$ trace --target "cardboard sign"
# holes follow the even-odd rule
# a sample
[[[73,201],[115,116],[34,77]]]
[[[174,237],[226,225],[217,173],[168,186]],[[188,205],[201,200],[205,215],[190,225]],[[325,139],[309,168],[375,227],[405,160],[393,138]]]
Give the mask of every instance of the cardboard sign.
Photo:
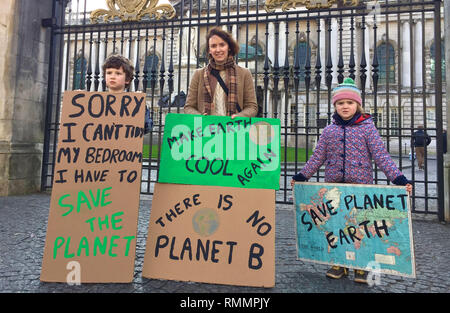
[[[158,182],[170,183],[236,187],[245,188],[272,189],[278,190],[280,177],[280,120],[263,118],[244,118],[238,117],[234,118],[223,116],[207,116],[184,114],[168,114],[165,121],[165,127],[161,153],[161,159]]]
[[[145,93],[117,93],[66,91],[64,95],[58,144],[55,154],[54,182],[52,191],[45,248],[43,259],[41,277],[41,281],[82,283],[93,282],[131,282],[133,278],[141,175],[145,104]]]
[[[250,286],[273,287],[275,282],[275,191],[211,186],[198,186],[175,184],[162,184],[156,183],[152,204],[142,276],[150,278]]]
[[[304,183],[296,182],[294,190],[295,202],[298,257],[303,260],[377,272],[410,277],[415,277],[415,264],[411,223],[410,200],[405,188],[401,186],[317,183]]]

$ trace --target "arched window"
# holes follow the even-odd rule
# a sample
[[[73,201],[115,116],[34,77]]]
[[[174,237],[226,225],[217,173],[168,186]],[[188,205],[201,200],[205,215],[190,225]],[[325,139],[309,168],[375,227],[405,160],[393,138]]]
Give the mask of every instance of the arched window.
[[[255,58],[259,58],[263,56],[263,50],[260,45],[251,45],[253,44],[248,45],[244,44],[240,44],[240,50],[239,48],[238,58],[239,60],[243,60],[247,59],[250,60],[254,60]]]
[[[394,135],[393,136],[399,135],[399,131],[398,128],[400,124],[401,115],[401,111],[400,113],[397,108],[390,108],[390,135]]]
[[[308,43],[306,42],[301,42],[295,47],[294,52],[294,59],[293,64],[295,68],[296,62],[297,58],[298,59],[299,65],[299,75],[300,85],[304,87],[305,81],[305,65],[308,57],[311,61],[311,49]]]
[[[388,81],[389,83],[394,84],[395,82],[395,51],[393,47],[390,43],[383,43],[378,46],[376,50],[379,66],[379,78],[378,82],[381,87],[384,84]]]
[[[79,89],[84,90],[85,88],[85,81],[86,75],[87,61],[84,57],[80,57],[76,59],[75,64],[75,72],[73,88],[75,90]]]
[[[151,55],[147,55],[145,59],[144,72],[146,72],[147,78],[147,88],[151,88],[151,83],[153,71],[156,76],[154,77],[155,81],[155,86],[157,85],[158,79],[159,70],[158,67],[159,61],[159,57],[155,54],[149,54]]]
[[[435,54],[436,56],[435,48],[435,44],[434,41],[430,48],[431,64],[431,75],[432,81],[434,81],[435,75],[435,71],[436,67],[435,66],[436,61]],[[441,39],[441,65],[442,75],[442,79],[444,82],[446,77],[445,54],[445,41]]]

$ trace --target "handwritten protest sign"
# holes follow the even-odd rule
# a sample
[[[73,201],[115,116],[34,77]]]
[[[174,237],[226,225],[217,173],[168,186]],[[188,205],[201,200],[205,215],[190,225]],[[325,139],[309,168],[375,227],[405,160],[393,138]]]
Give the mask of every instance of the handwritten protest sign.
[[[265,190],[210,186],[196,186],[176,184],[164,184],[156,183],[153,199],[142,275],[148,278],[165,279],[251,286],[273,287],[275,282],[275,190]]]
[[[375,270],[384,273],[409,277],[415,277],[415,267],[411,221],[410,202],[405,187],[395,186],[318,183],[303,183],[297,182],[294,187],[298,257],[301,259],[316,262],[343,266],[356,269]]]
[[[161,160],[158,181],[166,183],[194,184],[203,185],[239,187],[244,188],[279,189],[280,169],[280,120],[263,118],[244,118],[238,117],[234,119],[224,116],[206,116],[183,114],[168,114],[165,121],[165,129],[161,152]]]
[[[51,198],[46,241],[41,272],[41,281],[64,282],[69,280],[69,274],[81,282],[129,282],[133,279],[141,173],[144,117],[145,109],[145,95],[141,93],[120,93],[116,94],[95,92],[66,91],[64,95],[58,144],[55,153],[54,181]]]

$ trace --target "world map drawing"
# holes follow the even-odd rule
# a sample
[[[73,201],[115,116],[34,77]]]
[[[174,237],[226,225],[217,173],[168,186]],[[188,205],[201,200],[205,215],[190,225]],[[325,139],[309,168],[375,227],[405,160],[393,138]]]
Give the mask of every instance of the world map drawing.
[[[409,277],[415,277],[415,267],[410,214],[409,199],[404,187],[394,186],[376,185],[335,184],[317,183],[296,183],[294,188],[298,259],[358,269],[371,269],[371,264],[376,264],[381,272]]]

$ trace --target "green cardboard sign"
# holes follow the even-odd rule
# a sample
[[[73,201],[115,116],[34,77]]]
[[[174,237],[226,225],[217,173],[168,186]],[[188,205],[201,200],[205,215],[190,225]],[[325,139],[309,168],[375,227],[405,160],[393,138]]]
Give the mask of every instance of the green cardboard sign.
[[[235,119],[225,116],[207,116],[171,113],[166,116],[158,181],[164,183],[171,183],[265,189],[279,189],[280,171],[280,119],[235,117]]]

